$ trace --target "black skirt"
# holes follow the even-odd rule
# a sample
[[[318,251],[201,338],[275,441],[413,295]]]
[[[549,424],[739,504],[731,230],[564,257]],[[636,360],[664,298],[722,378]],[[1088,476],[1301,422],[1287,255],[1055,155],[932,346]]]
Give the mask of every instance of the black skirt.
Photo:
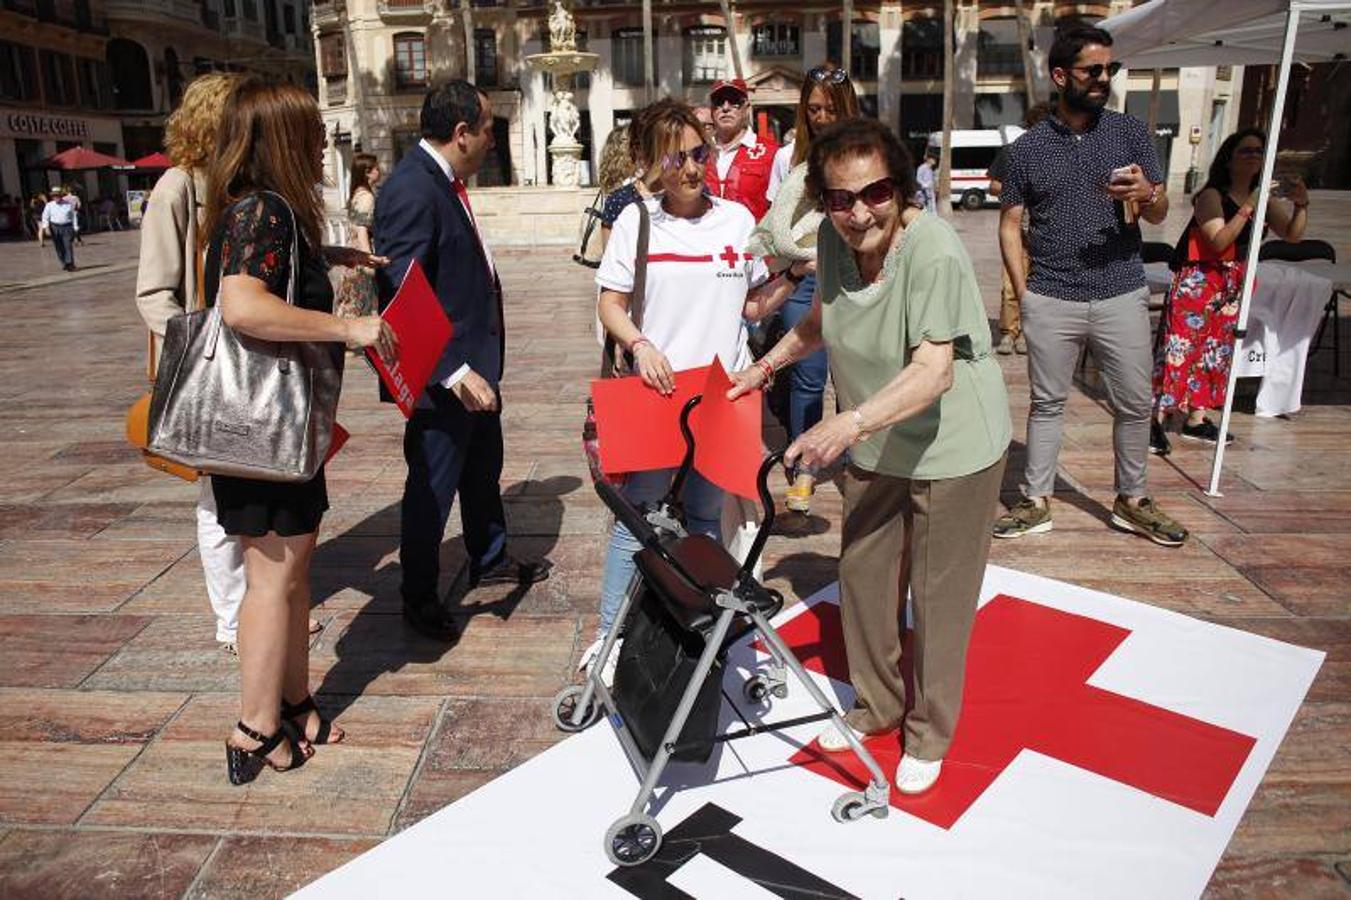
[[[286,538],[317,532],[324,513],[329,508],[324,471],[322,467],[313,479],[302,483],[279,483],[223,476],[212,476],[212,487],[216,502],[218,522],[227,534],[237,536],[261,537],[273,532]]]

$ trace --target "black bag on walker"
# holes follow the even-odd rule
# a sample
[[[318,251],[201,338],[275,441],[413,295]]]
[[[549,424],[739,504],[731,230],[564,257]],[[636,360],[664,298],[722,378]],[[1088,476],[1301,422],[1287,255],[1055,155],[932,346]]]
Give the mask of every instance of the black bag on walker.
[[[626,624],[615,673],[613,697],[640,750],[649,760],[654,757],[695,669],[705,645],[704,637],[697,630],[687,630],[672,616],[659,596],[649,585],[634,605]],[[718,723],[723,665],[719,656],[701,687],[685,727],[677,740],[677,744],[695,744],[671,755],[672,759],[689,762],[705,762],[711,754]]]

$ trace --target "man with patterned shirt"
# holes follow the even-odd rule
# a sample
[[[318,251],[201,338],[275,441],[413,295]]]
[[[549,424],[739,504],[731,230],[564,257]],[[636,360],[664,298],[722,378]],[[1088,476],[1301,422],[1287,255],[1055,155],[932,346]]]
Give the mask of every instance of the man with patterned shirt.
[[[1164,220],[1168,209],[1161,168],[1148,130],[1137,119],[1106,109],[1112,75],[1121,67],[1112,60],[1112,35],[1095,27],[1076,25],[1059,32],[1049,55],[1049,69],[1060,95],[1054,113],[1011,144],[1001,198],[1000,242],[1003,260],[1021,306],[1023,333],[1027,343],[1031,400],[1027,430],[1027,455],[1022,499],[994,524],[994,536],[1009,539],[1052,530],[1050,504],[1062,435],[1064,409],[1076,363],[1085,344],[1090,348],[1105,380],[1114,415],[1115,498],[1111,524],[1172,548],[1184,544],[1189,532],[1156,506],[1146,491],[1152,355],[1147,303],[1149,294],[1140,255],[1141,238],[1137,215],[1156,225]],[[1028,213],[1028,249],[1032,264],[1029,276],[1022,255],[1021,219]]]

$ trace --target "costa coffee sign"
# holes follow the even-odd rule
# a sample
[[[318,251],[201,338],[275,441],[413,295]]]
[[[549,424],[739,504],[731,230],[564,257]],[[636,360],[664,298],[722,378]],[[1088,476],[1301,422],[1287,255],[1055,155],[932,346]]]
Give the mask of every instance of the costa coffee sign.
[[[0,114],[0,136],[20,138],[89,139],[91,135],[91,123],[88,119],[73,117],[48,115],[38,112],[15,110],[2,110]]]

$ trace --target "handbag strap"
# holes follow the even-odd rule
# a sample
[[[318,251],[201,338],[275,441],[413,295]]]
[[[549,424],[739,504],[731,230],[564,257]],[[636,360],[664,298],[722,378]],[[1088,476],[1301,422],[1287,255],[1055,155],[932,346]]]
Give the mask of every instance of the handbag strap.
[[[651,219],[645,204],[645,198],[640,197],[636,204],[639,209],[639,229],[634,264],[634,284],[630,295],[629,314],[635,326],[641,329],[642,323],[650,240]],[[615,338],[607,332],[603,350],[600,379],[615,377],[619,355]]]
[[[277,198],[287,210],[291,220],[292,237],[286,299],[287,305],[294,305],[294,300],[298,269],[298,230],[294,211],[284,197],[271,191],[261,191]],[[204,356],[209,359],[214,357],[216,345],[221,330],[224,326],[219,301],[219,293],[224,276],[223,271],[224,261],[223,256],[218,262],[218,270],[216,290],[217,295],[213,303],[212,314],[208,324],[209,332],[206,338]],[[286,354],[279,354],[278,365],[282,372],[289,372],[289,360]]]

